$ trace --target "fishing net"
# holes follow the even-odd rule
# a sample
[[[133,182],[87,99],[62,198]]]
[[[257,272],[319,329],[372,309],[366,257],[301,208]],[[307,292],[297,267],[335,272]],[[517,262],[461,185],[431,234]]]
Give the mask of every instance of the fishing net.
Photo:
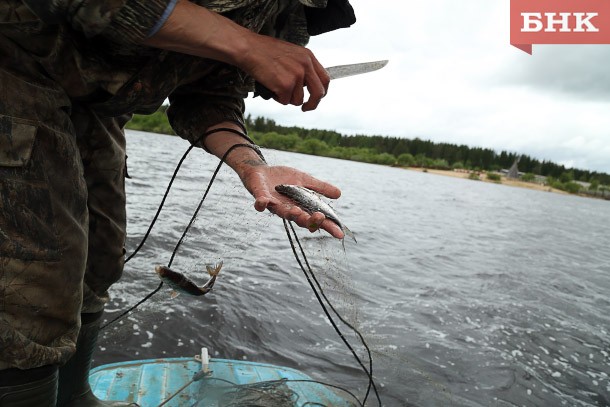
[[[217,352],[213,356],[230,359],[253,359],[290,366],[297,363],[315,378],[332,382],[354,390],[361,398],[367,390],[368,379],[330,326],[329,314],[321,310],[318,297],[312,292],[324,290],[329,301],[350,326],[361,329],[359,299],[364,297],[354,295],[353,276],[341,243],[321,233],[311,235],[299,230],[304,246],[296,249],[300,258],[304,252],[312,264],[304,263],[300,271],[292,256],[289,244],[277,218],[257,214],[236,177],[225,167],[220,173],[210,195],[198,216],[194,217],[188,235],[180,236],[203,191],[199,169],[192,170],[196,177],[176,180],[176,194],[170,196],[149,241],[126,270],[149,271],[146,275],[147,293],[159,283],[153,272],[155,263],[169,254],[178,239],[183,243],[177,253],[175,267],[193,280],[201,283],[205,265],[224,261],[225,265],[212,295],[196,300],[183,295],[171,300],[168,290],[162,290],[139,308],[139,315],[131,314],[104,333],[102,344],[117,349],[117,344],[122,343],[125,350],[112,350],[117,358],[186,356],[197,352],[192,350],[204,345]],[[299,399],[284,381],[232,386],[215,386],[216,406],[304,406],[319,405]],[[351,351],[360,357],[362,366],[368,368],[368,356],[362,346],[360,338],[343,323],[337,322],[344,335],[356,350]],[[129,292],[142,293],[142,280],[126,278],[115,290],[115,298],[125,298]],[[314,283],[300,273],[310,268],[319,280]],[[273,253],[269,259],[260,253]],[[375,397],[370,389],[369,400]],[[206,404],[210,396],[208,386]]]
[[[287,407],[298,406],[299,396],[287,386],[284,380],[278,381],[264,382],[245,385],[228,385],[214,386],[208,385],[204,386],[206,399],[205,404],[206,407],[214,406],[221,407]],[[204,407],[201,401],[194,405]]]

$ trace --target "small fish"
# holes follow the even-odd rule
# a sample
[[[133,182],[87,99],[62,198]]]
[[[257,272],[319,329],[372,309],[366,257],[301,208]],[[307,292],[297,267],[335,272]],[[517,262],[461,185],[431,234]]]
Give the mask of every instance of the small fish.
[[[324,214],[326,218],[332,221],[339,226],[344,233],[352,238],[356,242],[356,238],[351,230],[341,222],[337,214],[329,204],[322,200],[320,194],[304,187],[293,185],[286,185],[282,184],[274,187],[277,192],[286,196],[293,200],[300,207],[309,213],[320,212]]]
[[[212,277],[202,286],[198,286],[192,281],[179,272],[174,271],[167,267],[159,265],[155,267],[155,271],[159,276],[162,281],[174,289],[172,296],[173,299],[181,293],[184,293],[195,296],[201,296],[206,294],[211,290],[222,267],[223,263],[222,261],[213,268],[206,265],[207,272]]]

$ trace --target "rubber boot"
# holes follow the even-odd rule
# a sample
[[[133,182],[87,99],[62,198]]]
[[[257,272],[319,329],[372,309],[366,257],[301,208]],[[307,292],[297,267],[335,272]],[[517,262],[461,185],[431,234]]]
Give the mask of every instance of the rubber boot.
[[[42,366],[44,367],[26,370],[12,369],[0,371],[0,406],[5,407],[55,407],[56,403],[58,379],[57,366]]]
[[[102,314],[104,312],[100,312],[95,314],[82,314],[81,317],[82,324],[77,341],[76,348],[76,352],[73,356],[65,365],[60,367],[59,372],[59,382],[57,403],[57,407],[94,407],[111,406],[115,407],[130,406],[138,406],[134,403],[114,401],[103,401],[94,396],[89,383],[89,374],[93,352],[96,348]]]

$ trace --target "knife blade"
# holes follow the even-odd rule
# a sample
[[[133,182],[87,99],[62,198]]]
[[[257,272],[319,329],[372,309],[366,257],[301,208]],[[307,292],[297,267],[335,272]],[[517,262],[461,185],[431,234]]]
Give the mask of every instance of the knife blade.
[[[325,68],[330,77],[331,80],[372,72],[378,70],[386,66],[389,61],[387,60],[379,60],[381,61],[376,61],[360,63],[341,65]],[[274,97],[274,93],[258,82],[255,82],[255,88],[254,97],[259,96],[266,100],[270,99]]]

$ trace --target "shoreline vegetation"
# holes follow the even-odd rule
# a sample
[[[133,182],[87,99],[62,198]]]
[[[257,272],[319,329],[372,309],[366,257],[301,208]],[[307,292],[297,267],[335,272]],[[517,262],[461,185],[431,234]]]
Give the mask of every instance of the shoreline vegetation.
[[[494,183],[543,191],[573,194],[610,200],[610,174],[570,168],[545,160],[541,161],[525,155],[504,151],[500,153],[490,149],[445,143],[436,143],[428,140],[366,135],[346,136],[334,131],[282,126],[277,124],[272,120],[261,117],[253,118],[249,115],[245,120],[251,138],[262,147],[300,153],[404,168],[434,174]],[[171,135],[175,135],[169,124],[166,113],[167,106],[162,106],[158,111],[150,115],[136,115],[127,125],[128,129]],[[519,171],[514,167],[515,162]]]

